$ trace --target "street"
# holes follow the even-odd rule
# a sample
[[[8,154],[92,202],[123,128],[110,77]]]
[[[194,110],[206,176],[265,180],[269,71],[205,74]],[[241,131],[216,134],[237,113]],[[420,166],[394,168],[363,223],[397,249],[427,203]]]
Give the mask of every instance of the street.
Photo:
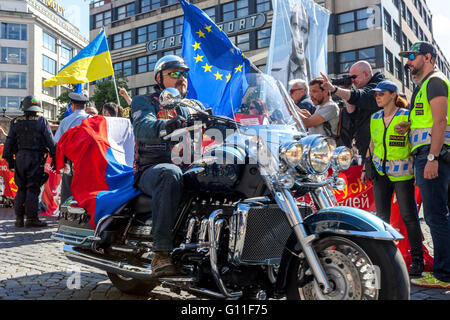
[[[123,294],[117,289],[113,287],[105,272],[98,269],[69,261],[63,254],[62,243],[50,239],[51,233],[57,230],[57,218],[51,217],[40,217],[50,225],[45,228],[34,229],[18,228],[14,226],[15,216],[12,208],[0,208],[0,300],[6,299],[21,300],[196,300],[200,299],[183,291],[179,294],[173,293],[168,288],[157,287],[146,297]],[[450,300],[450,290],[429,289],[411,286],[411,300]],[[425,239],[425,244],[432,255],[432,246],[427,226],[422,218],[421,224]]]

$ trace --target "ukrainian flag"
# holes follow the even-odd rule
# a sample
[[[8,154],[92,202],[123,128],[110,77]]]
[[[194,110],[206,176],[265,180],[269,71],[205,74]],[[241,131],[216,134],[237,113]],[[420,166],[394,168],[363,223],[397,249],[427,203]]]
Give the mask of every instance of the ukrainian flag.
[[[108,77],[114,74],[114,70],[112,64],[106,36],[103,29],[96,38],[83,49],[74,57],[59,71],[57,75],[44,81],[43,85],[47,87],[64,84],[71,84],[86,83]]]

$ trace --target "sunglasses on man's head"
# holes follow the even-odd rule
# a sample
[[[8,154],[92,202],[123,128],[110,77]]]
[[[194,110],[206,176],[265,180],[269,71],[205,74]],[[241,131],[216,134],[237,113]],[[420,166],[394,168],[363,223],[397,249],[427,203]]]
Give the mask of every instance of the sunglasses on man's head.
[[[187,79],[187,72],[185,71],[173,71],[175,72],[170,72],[166,74],[163,75],[168,75],[170,77],[174,79],[179,79],[181,75],[182,76],[186,79]]]

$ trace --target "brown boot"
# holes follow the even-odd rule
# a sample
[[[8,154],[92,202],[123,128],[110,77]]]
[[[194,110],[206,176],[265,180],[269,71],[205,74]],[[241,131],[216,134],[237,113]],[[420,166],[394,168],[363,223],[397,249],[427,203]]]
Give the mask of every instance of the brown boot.
[[[176,270],[174,265],[173,265],[170,257],[168,252],[164,252],[160,251],[162,252],[155,252],[155,255],[151,263],[152,273],[154,277],[171,276],[176,274]]]

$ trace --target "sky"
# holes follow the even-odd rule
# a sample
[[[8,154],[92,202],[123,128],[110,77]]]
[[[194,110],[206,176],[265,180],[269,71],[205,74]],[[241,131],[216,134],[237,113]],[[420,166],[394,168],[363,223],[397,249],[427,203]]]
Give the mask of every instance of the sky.
[[[443,52],[448,62],[450,62],[450,11],[448,10],[449,2],[448,0],[426,0],[427,4],[431,11],[433,16],[433,28],[434,38]],[[80,29],[81,33],[89,40],[89,6],[90,0],[58,0],[56,1],[66,9],[66,19],[68,20]]]
[[[433,16],[433,34],[436,41],[443,53],[449,63],[450,61],[450,31],[449,33],[450,25],[450,11],[448,10],[449,2],[448,0],[426,0],[427,4]]]

